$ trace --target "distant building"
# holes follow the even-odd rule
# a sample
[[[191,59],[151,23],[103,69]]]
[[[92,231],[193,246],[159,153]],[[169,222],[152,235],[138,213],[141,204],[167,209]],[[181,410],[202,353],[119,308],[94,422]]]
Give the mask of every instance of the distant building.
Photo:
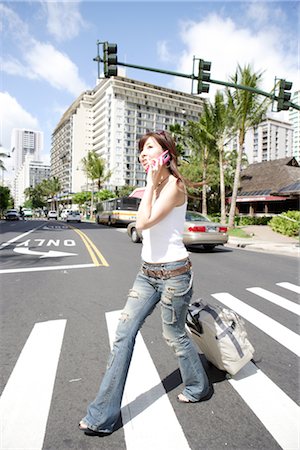
[[[25,200],[24,190],[29,187],[35,187],[45,179],[50,179],[50,165],[46,164],[41,161],[36,161],[32,160],[32,156],[28,155],[25,159],[24,163],[18,172],[14,180],[13,195],[16,207],[24,205]]]
[[[289,120],[291,124],[293,131],[293,139],[292,154],[297,160],[300,164],[300,111],[295,109],[290,108],[289,113]],[[291,100],[295,104],[300,106],[300,90],[296,91],[298,92],[293,93]]]
[[[267,118],[256,127],[247,130],[243,148],[249,164],[258,163],[265,161],[270,161],[292,156],[293,152],[293,130],[291,124],[273,119]],[[236,137],[227,144],[227,151],[238,150],[238,137]]]
[[[51,158],[51,176],[58,178],[62,186],[62,190],[61,194],[67,194],[87,190],[88,184],[87,178],[83,171],[82,160],[92,148],[93,119],[92,112],[92,91],[86,91],[77,98],[64,114],[55,129],[52,135]]]
[[[240,185],[236,204],[237,208],[237,214],[256,215],[261,215],[276,214],[290,210],[299,210],[300,186],[300,167],[297,161],[293,156],[281,159],[252,164],[242,171]],[[229,197],[229,204],[231,200]]]
[[[18,171],[25,161],[25,158],[28,154],[36,160],[40,160],[40,156],[43,149],[43,132],[25,129],[14,128],[12,132],[11,140],[11,144],[13,161],[13,168],[17,174]]]
[[[81,159],[86,156],[89,150],[93,150],[105,160],[107,170],[111,170],[112,176],[105,184],[106,188],[114,189],[125,185],[136,186],[145,186],[145,174],[138,160],[137,141],[148,130],[167,130],[169,126],[175,124],[186,125],[189,120],[197,121],[202,110],[204,100],[194,95],[188,94],[119,76],[101,80],[97,86],[91,91],[87,91],[78,98],[65,113],[53,133],[52,137],[51,160],[51,175],[59,178],[62,184],[64,193],[86,190],[88,181],[82,170]]]

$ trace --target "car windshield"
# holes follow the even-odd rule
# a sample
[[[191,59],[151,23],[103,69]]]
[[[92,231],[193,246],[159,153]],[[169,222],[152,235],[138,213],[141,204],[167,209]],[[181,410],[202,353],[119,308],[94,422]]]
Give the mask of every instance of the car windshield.
[[[196,212],[191,211],[187,211],[186,214],[186,219],[187,221],[200,222],[210,222],[210,219],[209,219],[201,214]]]

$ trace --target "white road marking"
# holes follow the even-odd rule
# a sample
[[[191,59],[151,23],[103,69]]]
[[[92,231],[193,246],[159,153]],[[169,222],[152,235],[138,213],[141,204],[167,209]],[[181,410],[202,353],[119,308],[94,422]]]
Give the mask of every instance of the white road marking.
[[[45,432],[60,353],[66,324],[66,320],[54,320],[48,322],[36,323],[21,353],[0,399],[1,437],[1,449],[9,450],[15,449],[42,450]]]
[[[229,382],[247,404],[277,442],[285,450],[299,449],[299,437],[300,409],[298,405],[291,399],[272,381],[259,369],[253,363],[248,362]]]
[[[260,329],[275,340],[298,356],[300,356],[300,336],[295,333],[266,315],[258,311],[252,307],[244,303],[235,297],[228,293],[215,293],[217,294],[212,294],[212,296],[233,310]]]
[[[77,254],[76,253],[72,253],[56,251],[52,250],[44,252],[31,250],[27,247],[16,247],[12,250],[15,252],[21,254],[39,256],[40,258],[41,259],[51,257],[60,257],[73,256],[77,256]]]
[[[289,290],[290,290],[299,294],[300,294],[300,286],[298,286],[289,282],[282,282],[280,283],[276,283],[277,285]]]
[[[250,288],[247,288],[248,291],[253,292],[252,293],[261,297],[291,312],[300,316],[300,305],[288,300],[285,298],[260,287],[254,287]]]
[[[163,450],[167,449],[178,450],[186,450],[190,448],[170,402],[166,393],[154,364],[140,333],[138,333],[131,363],[126,383],[122,405],[122,415],[124,426],[126,445],[126,450]],[[120,315],[120,311],[106,312],[106,317],[108,328],[111,347],[113,342],[116,328]]]
[[[0,274],[23,273],[29,272],[46,271],[60,270],[77,269],[95,267],[96,267],[94,263],[91,263],[87,264],[68,265],[52,266],[38,267],[11,269],[6,269],[0,270]]]
[[[1,244],[0,247],[1,248],[3,248],[24,237],[25,236],[35,231],[40,228],[42,227],[40,226],[39,226],[24,233],[6,242]]]

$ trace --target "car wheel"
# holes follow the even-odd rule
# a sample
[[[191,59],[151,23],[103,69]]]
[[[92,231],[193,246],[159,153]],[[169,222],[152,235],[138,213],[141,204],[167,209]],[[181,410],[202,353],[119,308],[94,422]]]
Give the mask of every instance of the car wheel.
[[[203,244],[204,249],[208,251],[213,251],[215,247],[215,245],[211,244]]]
[[[137,228],[132,228],[131,233],[131,239],[133,243],[138,243],[140,242],[140,238],[136,229]]]

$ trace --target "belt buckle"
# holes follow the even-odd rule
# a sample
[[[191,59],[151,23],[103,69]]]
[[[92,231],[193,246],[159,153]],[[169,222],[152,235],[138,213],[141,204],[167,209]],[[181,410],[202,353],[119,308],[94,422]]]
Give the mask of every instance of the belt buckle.
[[[160,272],[160,277],[161,279],[165,279],[166,271],[165,269],[161,269]]]
[[[171,278],[171,271],[169,270],[163,269],[161,270],[162,276],[163,279],[167,279]]]

